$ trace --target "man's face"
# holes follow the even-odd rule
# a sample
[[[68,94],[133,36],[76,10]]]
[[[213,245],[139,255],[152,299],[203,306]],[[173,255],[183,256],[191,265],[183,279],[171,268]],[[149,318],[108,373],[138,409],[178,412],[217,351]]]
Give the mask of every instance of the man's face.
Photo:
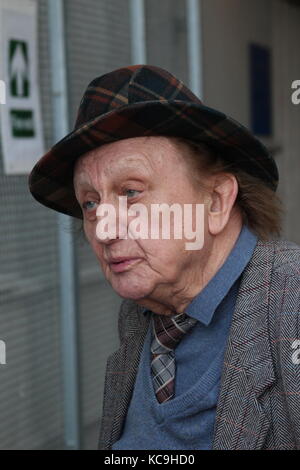
[[[77,200],[83,209],[85,234],[101,266],[105,276],[116,292],[122,297],[137,300],[167,298],[170,293],[182,288],[182,281],[194,282],[197,274],[203,251],[186,250],[187,238],[174,239],[173,235],[170,239],[130,239],[119,238],[118,229],[118,218],[116,224],[117,236],[102,241],[97,234],[97,225],[100,219],[96,213],[99,205],[104,203],[113,205],[118,215],[119,196],[127,196],[128,208],[137,203],[143,204],[150,214],[152,204],[186,204],[201,204],[204,198],[191,182],[191,171],[184,158],[185,146],[180,147],[171,139],[164,137],[138,137],[107,144],[87,153],[77,161],[74,171],[74,183]],[[127,260],[119,262],[120,258]]]

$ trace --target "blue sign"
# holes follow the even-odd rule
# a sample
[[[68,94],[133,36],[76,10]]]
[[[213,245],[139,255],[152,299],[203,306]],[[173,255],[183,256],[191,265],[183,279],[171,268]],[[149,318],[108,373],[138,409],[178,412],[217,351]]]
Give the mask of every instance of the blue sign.
[[[250,120],[251,124],[251,130],[255,135],[269,137],[272,135],[272,95],[271,72],[271,56],[269,48],[256,44],[250,44],[249,50],[250,60],[250,110],[251,116]]]

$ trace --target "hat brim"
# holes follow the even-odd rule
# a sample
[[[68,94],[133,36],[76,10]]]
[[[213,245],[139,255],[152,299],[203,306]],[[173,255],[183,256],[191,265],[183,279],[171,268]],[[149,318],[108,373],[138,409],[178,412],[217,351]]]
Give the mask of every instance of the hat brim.
[[[59,212],[82,219],[82,211],[76,199],[73,184],[73,170],[76,159],[80,156],[95,148],[107,143],[138,136],[163,135],[181,137],[197,142],[203,142],[221,152],[224,160],[234,164],[250,174],[259,178],[275,191],[278,183],[278,172],[275,162],[264,145],[246,128],[233,119],[214,109],[195,103],[180,101],[148,101],[122,106],[89,121],[69,134],[49,150],[35,165],[29,176],[29,187],[34,198],[44,205]]]

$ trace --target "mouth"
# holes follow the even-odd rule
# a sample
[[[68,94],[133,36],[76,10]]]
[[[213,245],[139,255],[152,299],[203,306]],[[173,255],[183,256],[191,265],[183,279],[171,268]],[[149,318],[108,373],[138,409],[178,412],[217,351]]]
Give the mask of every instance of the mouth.
[[[136,264],[142,260],[141,258],[115,258],[109,262],[109,265],[112,271],[118,273],[125,271],[128,271],[132,266]]]

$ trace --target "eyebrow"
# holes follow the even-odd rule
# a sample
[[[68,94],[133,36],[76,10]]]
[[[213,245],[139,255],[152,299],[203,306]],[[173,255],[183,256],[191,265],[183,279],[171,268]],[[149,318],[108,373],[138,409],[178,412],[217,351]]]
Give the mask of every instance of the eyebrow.
[[[73,185],[75,193],[77,188],[77,192],[82,192],[83,190],[87,190],[92,192],[96,192],[95,188],[92,186],[90,182],[86,179],[84,175],[81,174],[79,178],[79,180],[78,178],[75,185],[75,178],[73,181]]]

